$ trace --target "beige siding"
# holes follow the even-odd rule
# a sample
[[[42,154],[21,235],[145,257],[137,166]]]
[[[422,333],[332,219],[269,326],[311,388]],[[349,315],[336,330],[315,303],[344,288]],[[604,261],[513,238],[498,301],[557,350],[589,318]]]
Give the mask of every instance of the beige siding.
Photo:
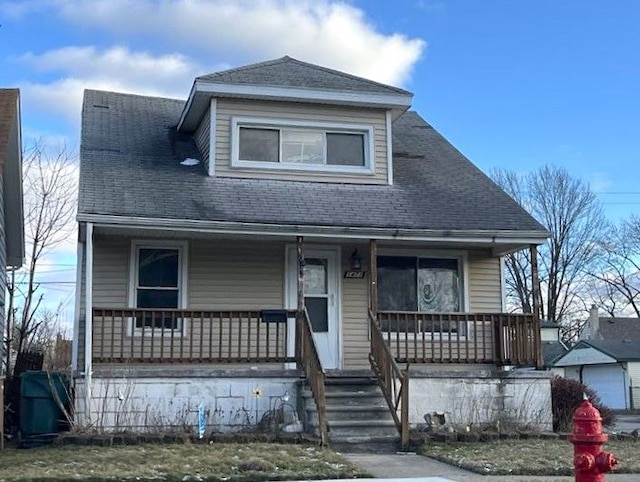
[[[629,380],[631,393],[631,408],[636,409],[640,409],[640,362],[628,362],[627,367]]]
[[[342,321],[343,353],[344,369],[369,368],[368,354],[370,349],[368,321],[368,297],[369,277],[367,276],[363,279],[342,279]],[[350,266],[350,260],[356,245],[348,245],[342,247],[342,275]],[[368,273],[369,254],[368,245],[357,245],[359,255],[362,257],[363,269]]]
[[[284,304],[284,243],[268,243],[228,241],[223,242],[207,241],[191,242],[189,257],[189,273],[188,306],[197,309],[231,309],[282,308]]]
[[[191,356],[198,358],[203,352],[212,357],[228,354],[231,347],[236,347],[236,352],[242,349],[245,356],[255,355],[257,347],[244,348],[239,345],[240,336],[265,327],[256,320],[235,323],[229,320],[213,322],[199,318],[196,310],[255,310],[284,307],[285,277],[284,266],[285,242],[273,242],[219,240],[190,240],[187,248],[188,264],[187,308],[196,312],[184,320],[186,324],[185,336],[172,342],[165,336],[155,335],[155,342],[151,343],[149,337],[132,339],[122,322],[127,320],[121,316],[106,324],[94,323],[94,348],[103,350],[104,356],[118,355],[118,351],[105,349],[114,342],[118,347],[136,346],[132,356],[161,357]],[[341,275],[349,268],[351,256],[356,246],[363,261],[363,268],[368,275],[369,260],[368,243],[350,244],[342,245],[340,274],[342,291],[341,302],[341,319],[344,369],[367,368],[370,341],[367,312],[369,279],[346,279]],[[125,308],[128,304],[131,240],[123,237],[96,236],[94,242],[94,307]],[[500,265],[498,259],[490,258],[479,252],[469,252],[467,268],[471,312],[500,312]],[[491,347],[489,339],[484,340],[478,324],[475,330],[471,329],[467,336],[480,342],[477,348],[472,348],[463,343],[459,347],[437,341],[426,347],[425,356],[434,358],[490,356]],[[268,342],[269,350],[284,349],[285,333],[274,334]],[[404,353],[414,352],[422,354],[422,347],[406,347]],[[166,350],[160,354],[157,349],[161,338]],[[199,347],[195,352],[184,352],[192,346]],[[413,338],[402,343],[417,343]],[[167,349],[170,343],[174,343],[171,349]]]
[[[387,184],[387,161],[386,116],[384,109],[368,109],[295,103],[255,101],[227,99],[217,99],[216,145],[216,176],[250,178],[297,180],[324,182],[341,182],[365,184]],[[281,170],[234,168],[230,167],[231,146],[230,142],[231,120],[233,116],[248,117],[259,117],[280,119],[361,124],[372,125],[374,129],[375,175],[359,175],[338,173],[279,171]]]
[[[468,278],[469,308],[470,312],[483,313],[501,313],[502,305],[500,262],[498,257],[490,257],[479,252],[470,252],[468,262]]]
[[[210,109],[208,109],[194,135],[194,139],[199,150],[203,157],[203,161],[207,169],[209,165],[209,157],[210,135],[210,128],[211,114]]]
[[[187,251],[188,263],[187,309],[196,310],[255,310],[284,307],[284,245],[280,243],[264,243],[241,241],[198,241],[190,241]],[[263,356],[268,346],[271,353],[275,353],[276,346],[283,351],[286,331],[283,326],[267,326],[259,323],[255,314],[251,320],[238,321],[201,319],[196,312],[186,323],[185,336],[173,339],[154,333],[154,341],[150,339],[151,333],[132,341],[122,315],[95,323],[93,335],[94,351],[98,350],[106,357],[117,356],[121,350],[131,350],[131,357],[156,357],[197,356],[205,352],[212,356],[229,354],[244,332],[245,337],[251,332],[256,333],[260,330],[271,330],[268,343],[262,346]],[[96,308],[124,308],[130,306],[128,293],[130,278],[129,264],[131,240],[123,237],[97,237],[94,241],[94,280],[93,303]],[[257,346],[242,352],[244,356],[256,355]],[[197,345],[199,349],[194,353],[188,350]],[[157,348],[161,342],[164,347],[161,354]],[[109,348],[113,343],[118,347],[115,351]]]

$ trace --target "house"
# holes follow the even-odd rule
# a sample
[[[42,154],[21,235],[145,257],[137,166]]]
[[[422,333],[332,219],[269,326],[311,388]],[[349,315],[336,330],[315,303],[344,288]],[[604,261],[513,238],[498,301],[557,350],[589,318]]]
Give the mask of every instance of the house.
[[[0,89],[0,190],[0,234],[2,238],[0,245],[0,331],[5,334],[5,304],[7,273],[7,268],[18,269],[23,265],[25,250],[24,241],[23,203],[22,188],[22,150],[21,133],[20,94],[18,89]],[[0,373],[4,374],[5,345],[0,348],[1,364]]]
[[[596,391],[604,404],[614,409],[640,409],[640,318],[628,318],[600,317],[596,306],[592,306],[587,324],[578,343],[572,347],[570,351],[556,361],[553,366],[563,368],[565,377],[581,381]]]
[[[551,321],[541,320],[540,324],[541,332],[542,351],[544,368],[549,370],[553,373],[559,375],[564,376],[564,369],[555,367],[555,362],[561,357],[568,352],[569,349],[561,339],[560,334],[560,326],[558,323]]]
[[[413,94],[401,89],[286,57],[195,78],[187,101],[89,90],[84,93],[79,192],[79,276],[73,364],[76,370],[77,410],[83,422],[107,430],[156,426],[194,426],[199,414],[206,420],[206,430],[230,430],[255,425],[283,406],[327,441],[358,432],[395,433],[396,425],[406,441],[409,425],[419,424],[432,411],[447,412],[454,423],[489,422],[499,416],[550,427],[548,374],[506,368],[541,367],[539,326],[536,314],[504,314],[502,256],[517,249],[534,249],[547,238],[547,231],[410,108]],[[348,409],[355,399],[362,401],[362,407]]]

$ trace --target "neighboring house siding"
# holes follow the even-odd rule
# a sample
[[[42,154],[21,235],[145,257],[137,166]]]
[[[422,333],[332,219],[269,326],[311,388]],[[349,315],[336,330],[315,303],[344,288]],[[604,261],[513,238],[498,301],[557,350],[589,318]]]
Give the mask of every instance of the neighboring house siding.
[[[209,164],[209,157],[210,135],[210,130],[209,126],[211,117],[210,109],[208,109],[200,125],[196,131],[194,137],[196,144],[202,155],[202,160],[208,170]]]
[[[636,409],[640,409],[640,362],[628,362],[627,365],[628,377],[630,385],[631,397],[631,408]]]
[[[7,263],[6,254],[6,236],[5,227],[4,204],[4,180],[2,166],[0,166],[0,329],[0,333],[5,333],[5,314],[6,310],[5,301],[6,284],[7,276],[6,267]],[[4,343],[0,347],[0,355],[4,361]]]
[[[483,313],[499,313],[502,311],[501,304],[500,260],[496,257],[489,257],[480,253],[471,252],[469,255],[468,272],[469,278],[468,282],[469,286],[468,290],[469,296],[469,308],[470,312]]]
[[[312,104],[218,99],[217,106],[216,141],[216,176],[225,177],[276,179],[327,182],[342,182],[364,184],[387,184],[387,157],[386,118],[385,111],[381,109],[363,109]],[[231,146],[230,142],[231,120],[233,116],[272,118],[296,120],[362,124],[374,125],[375,175],[359,175],[339,173],[281,171],[238,168],[230,168]],[[198,130],[208,129],[209,121],[205,126],[200,126]]]

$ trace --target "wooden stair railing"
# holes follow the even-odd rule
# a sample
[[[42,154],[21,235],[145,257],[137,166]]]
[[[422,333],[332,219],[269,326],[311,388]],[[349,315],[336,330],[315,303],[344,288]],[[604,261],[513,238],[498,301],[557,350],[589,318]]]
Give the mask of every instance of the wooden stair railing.
[[[298,311],[296,318],[296,356],[298,368],[304,370],[308,382],[317,408],[320,442],[322,446],[328,445],[328,428],[326,418],[325,383],[325,373],[322,367],[316,346],[313,337],[312,328],[306,308],[302,311]]]
[[[370,363],[389,407],[393,418],[401,437],[402,450],[407,450],[409,443],[409,422],[408,418],[409,390],[409,379],[408,366],[403,372],[398,366],[385,339],[374,314],[369,310],[369,319],[371,331],[371,350],[369,356]]]

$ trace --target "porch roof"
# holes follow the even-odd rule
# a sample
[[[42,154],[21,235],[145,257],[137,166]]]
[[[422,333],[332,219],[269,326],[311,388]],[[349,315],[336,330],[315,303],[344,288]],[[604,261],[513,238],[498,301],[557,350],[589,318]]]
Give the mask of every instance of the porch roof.
[[[185,102],[179,100],[86,90],[83,107],[78,220],[86,220],[106,216],[117,219],[164,219],[175,223],[200,222],[246,223],[256,225],[298,226],[403,230],[431,230],[446,233],[501,233],[544,240],[547,232],[541,225],[498,187],[415,112],[407,112],[393,123],[393,154],[394,184],[382,186],[274,180],[237,179],[207,176],[203,163],[190,168],[179,164],[187,158],[203,159],[190,135],[179,133],[175,129]]]

